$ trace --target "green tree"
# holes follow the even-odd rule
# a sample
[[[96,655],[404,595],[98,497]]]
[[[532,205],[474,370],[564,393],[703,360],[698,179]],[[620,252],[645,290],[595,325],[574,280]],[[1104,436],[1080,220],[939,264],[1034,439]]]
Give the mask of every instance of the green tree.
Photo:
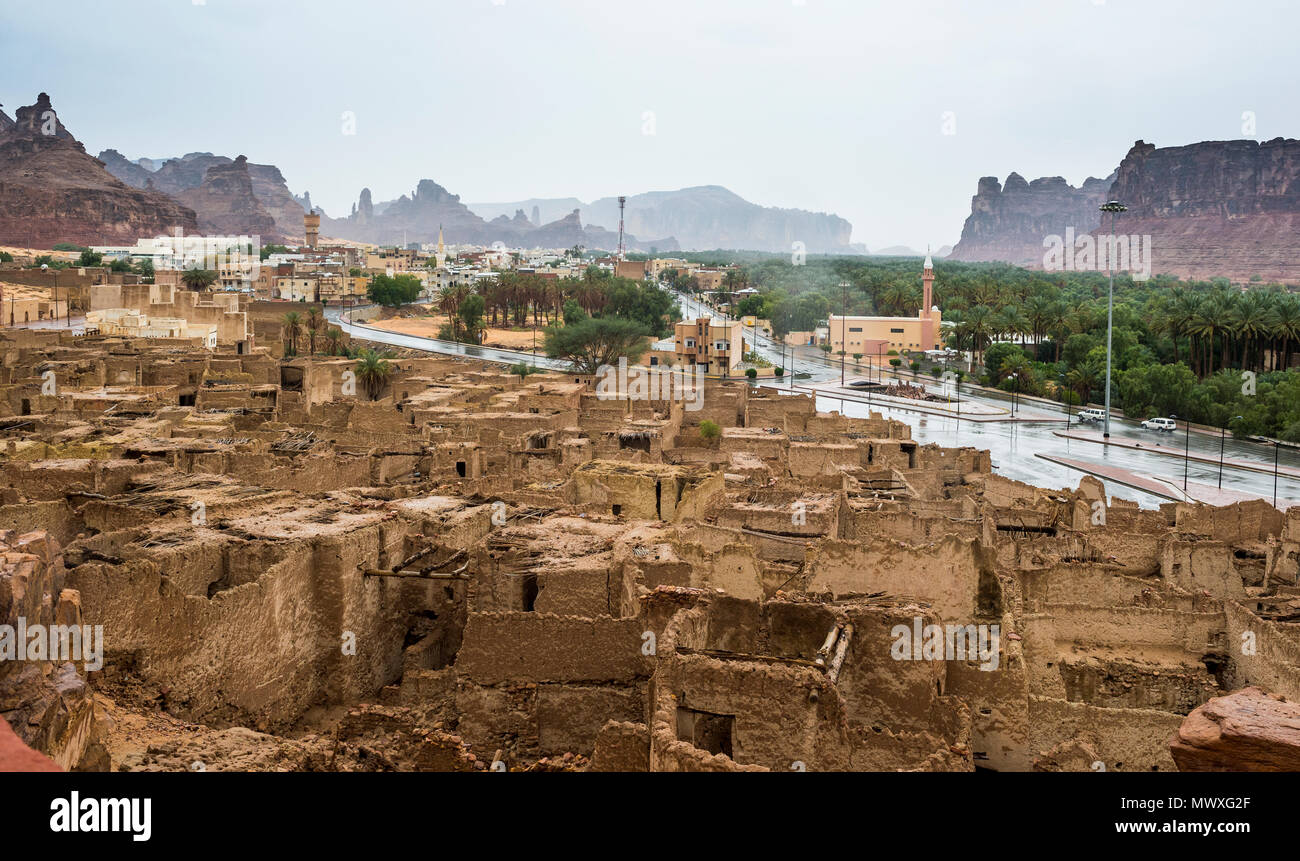
[[[569,325],[547,327],[544,337],[544,350],[549,357],[571,361],[579,373],[594,374],[602,366],[615,365],[620,357],[626,357],[629,363],[635,362],[647,349],[644,339],[647,333],[638,323],[628,320],[608,318],[588,318]]]
[[[355,368],[355,373],[358,380],[362,382],[370,400],[377,400],[392,375],[393,370],[384,353],[379,353],[370,349],[364,349],[359,354]]]
[[[417,276],[409,274],[401,274],[394,276],[379,274],[372,279],[367,289],[367,297],[374,303],[388,307],[396,308],[413,302],[418,298],[422,288],[422,284]]]
[[[458,317],[465,330],[469,341],[478,344],[481,340],[481,336],[486,327],[484,320],[484,311],[485,305],[484,298],[478,294],[470,294],[461,303],[458,310]]]
[[[218,280],[218,276],[216,272],[210,270],[198,269],[186,269],[181,276],[181,280],[185,287],[191,290],[197,291],[206,289]]]
[[[300,316],[297,311],[286,313],[282,319],[282,335],[284,342],[286,356],[293,356],[297,355],[298,340],[301,332],[302,324]]]

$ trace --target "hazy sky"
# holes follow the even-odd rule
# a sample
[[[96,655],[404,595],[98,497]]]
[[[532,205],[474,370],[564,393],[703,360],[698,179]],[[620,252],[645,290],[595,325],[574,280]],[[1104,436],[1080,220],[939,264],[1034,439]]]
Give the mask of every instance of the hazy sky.
[[[1243,112],[1255,112],[1258,139],[1300,136],[1299,4],[1293,0],[895,0],[410,0],[81,0],[3,1],[0,16],[0,99],[9,114],[47,90],[60,117],[93,155],[111,146],[131,159],[207,151],[279,165],[295,194],[305,190],[332,215],[345,215],[365,185],[379,202],[411,191],[421,177],[434,179],[467,202],[574,196],[581,199],[707,184],[723,185],[755,203],[838,213],[854,224],[853,239],[875,249],[897,244],[937,246],[957,241],[980,175],[1063,175],[1073,184],[1111,172],[1137,138],[1163,146],[1243,137]],[[355,115],[355,134],[345,134],[345,111]]]

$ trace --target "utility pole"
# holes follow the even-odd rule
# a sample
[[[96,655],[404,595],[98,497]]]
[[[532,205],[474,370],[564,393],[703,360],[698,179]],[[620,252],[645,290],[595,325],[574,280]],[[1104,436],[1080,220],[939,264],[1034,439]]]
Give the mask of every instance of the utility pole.
[[[841,377],[841,387],[845,387],[845,360],[847,349],[846,331],[847,329],[847,291],[849,286],[847,281],[841,281],[842,296],[841,334],[840,351]]]

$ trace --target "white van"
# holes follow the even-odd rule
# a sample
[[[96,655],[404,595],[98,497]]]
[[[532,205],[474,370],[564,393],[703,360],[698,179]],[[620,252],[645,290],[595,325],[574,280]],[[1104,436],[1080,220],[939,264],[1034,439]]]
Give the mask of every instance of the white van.
[[[1090,408],[1079,411],[1077,418],[1080,423],[1091,423],[1104,421],[1105,417],[1105,413],[1104,409]]]
[[[1141,425],[1144,429],[1166,432],[1171,432],[1177,429],[1177,425],[1174,419],[1159,417],[1155,417],[1142,422]]]

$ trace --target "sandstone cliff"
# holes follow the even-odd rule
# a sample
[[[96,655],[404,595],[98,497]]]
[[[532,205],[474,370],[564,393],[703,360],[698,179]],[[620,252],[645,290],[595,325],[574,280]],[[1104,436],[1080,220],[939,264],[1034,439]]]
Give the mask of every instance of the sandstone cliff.
[[[1002,187],[994,177],[983,177],[951,260],[1000,261],[1042,269],[1045,237],[1073,227],[1077,236],[1103,228],[1098,207],[1108,199],[1118,199],[1129,209],[1116,220],[1117,234],[1151,237],[1153,273],[1200,279],[1224,276],[1236,281],[1300,283],[1300,141],[1280,138],[1261,143],[1249,140],[1203,142],[1185,146],[1160,148],[1139,140],[1108,180],[1089,179],[1077,190],[1058,177],[1027,182],[1013,172]]]
[[[198,230],[194,212],[167,196],[151,190],[132,188],[106,171],[104,162],[89,155],[55,115],[48,96],[42,92],[34,105],[17,109],[15,123],[0,129],[0,244],[47,248],[61,241],[83,244],[133,244],[137,238],[169,233],[178,227],[190,233]]]
[[[303,216],[308,208],[291,193],[279,168],[274,165],[247,162],[247,169],[257,206],[249,208],[246,226],[234,233],[265,235],[266,239],[300,238],[304,235]],[[139,162],[131,162],[115,150],[105,150],[99,154],[108,170],[124,182],[139,188],[154,188],[182,201],[194,201],[196,197],[185,193],[200,188],[212,167],[232,165],[233,159],[204,152],[189,153],[181,157],[166,160],[156,171],[150,171]],[[219,220],[223,223],[236,224],[241,223],[222,206],[212,213],[197,212],[200,223]],[[255,229],[258,225],[265,226],[264,212],[273,219],[274,229],[264,234]]]
[[[1179,147],[1158,148],[1138,140],[1120,165],[1110,196],[1130,207],[1116,222],[1117,233],[1152,237],[1152,271],[1201,280],[1221,276],[1244,282],[1254,278],[1266,282],[1300,283],[1300,140],[1278,138],[1263,143],[1247,140],[1205,142]]]
[[[1080,188],[1071,187],[1063,177],[1038,178],[1030,183],[1013,171],[1002,186],[994,176],[979,179],[977,194],[972,199],[972,212],[964,224],[960,240],[949,255],[949,259],[965,261],[1001,261],[1033,268],[1043,268],[1044,238],[1051,235],[1064,236],[1068,228],[1073,228],[1076,235],[1084,235],[1100,225],[1099,206],[1107,200],[1107,193],[1114,176],[1107,179],[1088,178]]]
[[[254,187],[246,157],[242,155],[228,164],[215,164],[207,169],[203,182],[196,188],[185,190],[175,196],[197,213],[200,231],[207,234],[240,235],[259,236],[263,242],[282,240],[273,218],[254,193]]]

